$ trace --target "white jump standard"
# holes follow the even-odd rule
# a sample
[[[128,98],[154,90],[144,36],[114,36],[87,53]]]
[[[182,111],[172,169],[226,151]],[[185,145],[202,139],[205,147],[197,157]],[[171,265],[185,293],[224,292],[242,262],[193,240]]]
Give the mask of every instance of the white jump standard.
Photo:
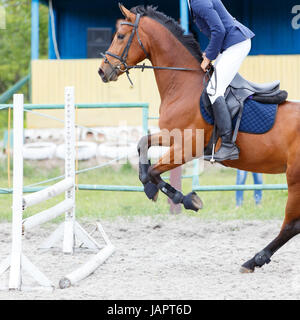
[[[51,249],[58,241],[62,241],[62,252],[68,254],[73,254],[76,242],[90,249],[96,249],[100,251],[81,267],[61,279],[59,283],[60,288],[66,288],[80,281],[92,273],[105,261],[111,256],[115,249],[109,240],[100,223],[97,224],[98,229],[104,239],[105,247],[99,245],[80,225],[75,219],[75,113],[74,90],[73,86],[65,88],[65,176],[64,180],[42,190],[23,197],[23,124],[24,106],[23,95],[14,95],[14,142],[13,201],[12,234],[12,246],[11,255],[4,260],[0,265],[0,275],[10,268],[8,287],[4,289],[17,290],[25,289],[22,283],[22,275],[25,270],[42,288],[52,290],[54,287],[53,283],[34,265],[30,261],[22,252],[22,237],[25,232],[41,224],[51,220],[65,213],[65,220],[50,236],[40,247],[44,249]],[[36,205],[49,199],[55,197],[61,193],[65,193],[65,200],[48,209],[38,213],[24,220],[23,219],[23,210],[31,206]]]

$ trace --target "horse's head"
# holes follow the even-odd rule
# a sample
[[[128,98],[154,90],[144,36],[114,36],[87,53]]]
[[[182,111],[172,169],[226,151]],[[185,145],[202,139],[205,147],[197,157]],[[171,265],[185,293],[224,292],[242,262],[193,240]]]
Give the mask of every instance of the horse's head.
[[[136,15],[128,10],[123,5],[119,4],[120,9],[125,18],[121,23],[108,50],[103,57],[104,59],[100,67],[98,72],[103,82],[116,81],[120,75],[128,71],[128,67],[135,65],[146,58],[148,54],[145,47],[146,43],[141,40],[143,36],[142,30],[139,26],[141,16],[138,14]]]

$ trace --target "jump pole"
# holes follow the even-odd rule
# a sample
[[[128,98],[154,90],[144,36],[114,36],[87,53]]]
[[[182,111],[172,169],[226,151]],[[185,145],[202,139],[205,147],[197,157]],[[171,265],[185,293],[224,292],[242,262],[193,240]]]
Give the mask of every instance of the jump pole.
[[[14,178],[13,201],[12,238],[12,245],[11,256],[6,258],[0,265],[0,275],[10,268],[9,282],[8,289],[22,290],[22,271],[25,270],[44,289],[49,289],[53,290],[54,286],[50,280],[35,266],[31,262],[22,252],[22,236],[26,231],[55,218],[64,213],[65,213],[65,220],[63,224],[59,226],[45,242],[42,248],[49,249],[59,240],[63,240],[63,253],[73,254],[76,239],[88,248],[100,250],[95,256],[82,266],[62,279],[59,284],[60,288],[66,288],[76,283],[85,278],[92,273],[111,256],[115,249],[109,240],[100,223],[97,223],[97,227],[106,245],[103,249],[80,225],[75,219],[75,114],[74,91],[74,87],[66,87],[65,93],[65,179],[58,183],[42,190],[23,197],[23,142],[24,138],[23,133],[23,126],[24,106],[23,95],[14,95]],[[65,200],[50,208],[23,220],[23,210],[29,207],[40,203],[56,196],[65,192]]]
[[[92,273],[114,253],[115,248],[110,241],[101,224],[97,222],[97,227],[103,238],[106,244],[106,246],[97,254],[76,270],[70,273],[62,278],[59,283],[60,288],[63,289],[67,288],[90,275]]]
[[[97,254],[80,267],[64,277],[59,282],[59,287],[63,289],[67,288],[82,280],[91,274],[113,254],[115,250],[115,248],[109,240],[100,223],[97,224],[98,229],[106,245],[102,248],[81,226],[76,220],[75,213],[75,96],[73,87],[66,87],[65,90],[65,180],[71,179],[72,183],[72,187],[67,190],[65,194],[65,201],[69,201],[74,203],[73,207],[66,211],[65,216],[65,220],[42,245],[41,248],[46,249],[50,249],[58,240],[63,239],[63,252],[67,254],[72,254],[74,251],[76,240],[81,244],[90,249],[99,250]]]

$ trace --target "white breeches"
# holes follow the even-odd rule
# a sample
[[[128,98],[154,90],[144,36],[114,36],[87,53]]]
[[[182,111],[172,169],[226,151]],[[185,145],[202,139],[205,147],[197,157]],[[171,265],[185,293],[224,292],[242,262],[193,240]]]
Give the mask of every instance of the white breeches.
[[[227,88],[234,78],[238,72],[244,60],[250,52],[251,46],[251,38],[244,41],[234,45],[225,50],[223,53],[218,56],[214,64],[214,67],[216,71],[217,79],[217,87],[215,81],[215,74],[212,75],[210,83],[208,85],[207,90],[210,100],[213,105],[217,98],[224,95]]]

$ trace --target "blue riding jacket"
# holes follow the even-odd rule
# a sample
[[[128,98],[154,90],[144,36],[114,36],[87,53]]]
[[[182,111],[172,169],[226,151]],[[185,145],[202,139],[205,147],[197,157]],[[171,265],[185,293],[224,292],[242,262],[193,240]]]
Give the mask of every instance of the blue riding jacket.
[[[205,51],[207,58],[214,61],[218,55],[230,47],[247,39],[252,39],[255,35],[252,31],[232,17],[220,0],[188,0],[190,6],[191,12],[196,24],[202,33],[203,33],[211,40]]]

